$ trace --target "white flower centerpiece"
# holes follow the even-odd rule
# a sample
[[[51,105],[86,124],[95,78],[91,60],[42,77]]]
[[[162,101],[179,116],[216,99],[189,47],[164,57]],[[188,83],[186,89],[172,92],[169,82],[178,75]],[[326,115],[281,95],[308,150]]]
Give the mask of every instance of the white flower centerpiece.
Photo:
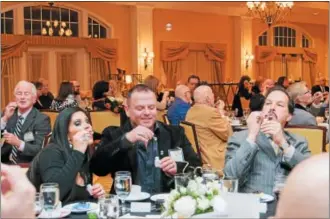
[[[197,176],[197,178],[190,180],[187,187],[181,187],[177,190],[172,190],[164,204],[164,212],[162,213],[162,217],[183,218],[189,218],[194,215],[198,215],[212,212],[220,214],[224,213],[227,207],[227,205],[220,195],[219,182],[215,181],[203,183],[203,178]]]

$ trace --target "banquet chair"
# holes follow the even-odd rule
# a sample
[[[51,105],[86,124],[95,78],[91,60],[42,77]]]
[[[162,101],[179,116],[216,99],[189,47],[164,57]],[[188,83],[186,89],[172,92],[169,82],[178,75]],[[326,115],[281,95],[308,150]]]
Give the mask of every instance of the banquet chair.
[[[166,125],[170,125],[170,122],[168,118],[167,114],[164,114],[163,117],[163,121]]]
[[[90,111],[89,114],[91,123],[93,128],[95,132],[102,133],[105,128],[109,126],[120,126],[120,115],[107,110],[108,111]]]
[[[52,133],[51,131],[50,133],[45,136],[42,144],[42,150],[44,148],[49,144]]]
[[[181,120],[180,125],[184,130],[185,134],[187,138],[191,144],[194,150],[197,154],[201,160],[202,160],[200,148],[198,143],[198,139],[196,129],[194,124],[186,121],[182,121]]]
[[[55,121],[59,113],[58,111],[48,110],[41,110],[40,112],[48,116],[49,116],[51,125],[51,128],[52,130],[55,123]]]
[[[308,143],[308,146],[310,150],[312,155],[321,154],[319,153],[326,152],[326,129],[325,127],[315,126],[288,126],[284,128],[286,129],[285,130],[290,132],[294,134],[301,135],[299,136],[305,137]]]

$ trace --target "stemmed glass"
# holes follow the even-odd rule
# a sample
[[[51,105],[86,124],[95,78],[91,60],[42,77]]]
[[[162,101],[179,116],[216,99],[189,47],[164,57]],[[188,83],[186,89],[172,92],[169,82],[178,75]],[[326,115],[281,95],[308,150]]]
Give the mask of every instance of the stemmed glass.
[[[59,203],[59,185],[56,183],[43,183],[42,185],[41,183],[40,189],[41,201],[43,205],[43,210],[44,210],[49,214],[47,215],[51,217],[52,212],[56,209]]]
[[[126,199],[129,195],[131,191],[132,183],[131,173],[128,171],[119,171],[115,173],[115,190],[118,197],[121,201],[122,203],[122,208],[121,206],[122,215],[130,210],[125,207],[125,201]]]
[[[329,108],[326,108],[325,111],[325,116],[327,120],[326,122],[328,123],[329,121]]]

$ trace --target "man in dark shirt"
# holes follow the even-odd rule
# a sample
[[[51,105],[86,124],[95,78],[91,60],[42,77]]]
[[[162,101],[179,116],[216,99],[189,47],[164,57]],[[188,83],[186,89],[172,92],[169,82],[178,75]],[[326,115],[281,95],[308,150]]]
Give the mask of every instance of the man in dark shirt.
[[[194,151],[190,143],[187,139],[182,128],[178,126],[168,126],[156,120],[157,111],[156,106],[156,97],[153,91],[145,85],[141,84],[134,87],[129,91],[127,101],[126,113],[129,119],[123,127],[109,127],[104,130],[102,139],[91,160],[91,171],[100,176],[104,176],[110,173],[114,177],[116,171],[131,171],[133,183],[141,186],[143,192],[155,193],[168,192],[174,187],[173,178],[175,174],[184,172],[190,166],[201,166],[200,160]],[[159,166],[157,161],[159,157]],[[175,152],[171,151],[175,148]]]
[[[40,82],[42,83],[42,94],[39,98],[40,103],[41,103],[44,108],[45,109],[49,109],[54,98],[53,94],[50,91],[49,93],[48,84],[48,80],[46,80],[42,78],[40,78],[39,81]]]

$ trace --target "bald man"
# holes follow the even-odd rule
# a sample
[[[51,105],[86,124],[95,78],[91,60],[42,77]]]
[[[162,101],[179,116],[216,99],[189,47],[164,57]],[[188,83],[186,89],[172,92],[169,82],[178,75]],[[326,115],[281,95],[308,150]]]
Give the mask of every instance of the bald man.
[[[190,108],[192,100],[191,99],[191,92],[189,88],[185,85],[179,85],[176,87],[175,94],[175,99],[171,106],[169,108],[167,114],[169,120],[172,126],[173,125],[179,125],[180,121],[184,121],[187,112]]]
[[[49,117],[46,115],[41,113],[35,108],[33,106],[36,101],[37,95],[36,87],[32,83],[25,81],[19,81],[14,90],[15,102],[10,102],[6,107],[4,114],[1,119],[1,131],[5,140],[5,142],[1,149],[1,161],[4,163],[18,164],[19,163],[29,163],[41,149],[44,138],[51,130]]]
[[[296,166],[287,179],[286,184],[283,190],[278,204],[275,218],[329,218],[329,153],[325,153],[313,156]]]
[[[198,141],[201,151],[202,160],[203,164],[208,164],[213,168],[221,171],[224,167],[226,148],[228,139],[232,134],[232,130],[231,126],[226,117],[222,115],[219,111],[220,109],[215,108],[214,99],[214,95],[212,90],[209,86],[203,85],[198,87],[194,91],[194,96],[195,103],[189,110],[186,116],[186,121],[193,123],[195,125],[197,133]]]
[[[49,109],[54,98],[53,94],[49,91],[48,80],[44,79],[45,78],[40,78],[38,81],[42,83],[42,91],[41,89],[42,94],[39,98],[40,103],[42,104],[45,109]]]

